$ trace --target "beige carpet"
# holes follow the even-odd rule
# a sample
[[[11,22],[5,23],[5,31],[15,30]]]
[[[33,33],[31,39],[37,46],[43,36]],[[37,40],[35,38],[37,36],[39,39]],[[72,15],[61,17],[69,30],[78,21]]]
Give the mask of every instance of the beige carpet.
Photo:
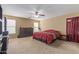
[[[45,43],[35,40],[32,39],[32,37],[28,37],[24,38],[19,38],[13,39],[9,39],[8,50],[8,54],[58,54],[63,53],[61,54],[65,53],[63,54],[67,53],[65,54],[69,53],[67,54],[72,53],[79,53],[79,43],[69,42],[60,40],[56,40],[55,42],[50,45],[46,45]]]

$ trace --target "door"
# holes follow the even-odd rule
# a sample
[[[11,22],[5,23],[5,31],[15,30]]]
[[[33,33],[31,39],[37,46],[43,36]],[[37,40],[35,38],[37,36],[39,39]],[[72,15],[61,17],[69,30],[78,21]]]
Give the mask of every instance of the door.
[[[39,30],[39,23],[38,22],[34,22],[34,31],[32,32],[38,32]]]

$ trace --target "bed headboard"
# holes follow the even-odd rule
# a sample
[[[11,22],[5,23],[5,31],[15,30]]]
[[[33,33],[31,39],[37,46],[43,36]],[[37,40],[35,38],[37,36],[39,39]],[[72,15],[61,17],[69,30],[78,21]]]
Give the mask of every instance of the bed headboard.
[[[19,35],[18,36],[19,38],[23,37],[32,36],[33,34],[33,28],[29,27],[28,28],[20,27]]]

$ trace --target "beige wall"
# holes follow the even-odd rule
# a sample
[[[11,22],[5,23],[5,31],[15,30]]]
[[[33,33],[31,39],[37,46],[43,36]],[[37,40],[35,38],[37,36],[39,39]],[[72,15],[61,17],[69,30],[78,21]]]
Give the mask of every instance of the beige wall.
[[[40,26],[42,30],[50,29],[54,29],[59,31],[63,34],[66,34],[66,18],[75,17],[75,16],[79,16],[79,12],[76,13],[72,13],[64,15],[53,17],[45,20],[41,20],[40,22],[35,20],[31,20],[26,18],[19,17],[7,15],[4,16],[8,19],[11,19],[16,20],[16,34],[9,35],[11,36],[9,37],[14,38],[18,36],[19,32],[19,28],[22,27],[33,27],[33,23],[35,22],[39,22],[40,23],[39,27]]]
[[[50,29],[54,29],[59,31],[63,34],[66,34],[66,18],[75,17],[75,16],[79,16],[79,12],[75,13],[72,13],[60,16],[54,17],[44,20],[40,21],[40,26],[42,30]]]
[[[16,20],[16,34],[14,34],[10,35],[10,38],[16,38],[18,36],[20,27],[33,27],[33,23],[36,22],[40,22],[38,21],[29,19],[20,17],[13,16],[7,15],[4,16],[8,19],[11,19]]]

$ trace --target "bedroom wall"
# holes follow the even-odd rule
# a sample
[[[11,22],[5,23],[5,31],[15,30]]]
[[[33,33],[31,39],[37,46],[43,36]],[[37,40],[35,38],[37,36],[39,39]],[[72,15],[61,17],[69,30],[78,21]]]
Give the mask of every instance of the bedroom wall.
[[[40,22],[40,26],[42,30],[50,29],[54,29],[59,31],[63,34],[66,34],[66,18],[75,17],[75,16],[79,16],[79,12],[75,12],[77,13],[72,13],[64,15],[53,17],[45,20],[41,20]]]
[[[15,34],[11,34],[9,35],[11,39],[12,38],[16,38],[18,36],[20,27],[33,27],[33,23],[36,22],[40,22],[38,21],[29,19],[20,17],[13,16],[7,15],[3,15],[8,19],[16,20],[16,33]]]

